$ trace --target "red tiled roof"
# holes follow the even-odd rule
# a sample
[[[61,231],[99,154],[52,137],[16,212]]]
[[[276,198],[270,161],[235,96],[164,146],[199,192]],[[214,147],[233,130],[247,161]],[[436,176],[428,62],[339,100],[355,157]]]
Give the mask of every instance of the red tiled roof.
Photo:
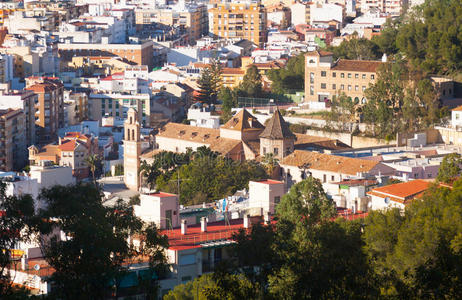
[[[61,145],[58,146],[58,148],[62,151],[73,151],[76,147],[76,141],[74,140],[65,140],[67,141],[63,141]]]
[[[424,192],[428,189],[431,183],[432,182],[428,181],[418,179],[412,181],[394,184],[373,189],[367,194],[383,198],[388,197],[395,201],[401,202],[405,202],[407,200],[411,200],[415,198]]]
[[[378,67],[384,63],[380,61],[355,60],[353,60],[339,59],[335,65],[331,70],[346,71],[368,72],[376,72]]]

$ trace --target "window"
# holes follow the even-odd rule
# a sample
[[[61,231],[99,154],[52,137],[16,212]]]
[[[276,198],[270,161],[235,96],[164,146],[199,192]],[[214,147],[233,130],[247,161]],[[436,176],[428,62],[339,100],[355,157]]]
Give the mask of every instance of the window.
[[[326,77],[327,73],[326,75],[326,71],[321,71],[321,77]]]
[[[359,74],[355,74],[355,79],[359,79]]]
[[[332,74],[332,78],[333,76],[335,79],[336,75],[336,72],[333,72]]]
[[[263,147],[263,155],[266,155],[266,147]]]
[[[323,183],[325,183],[327,179],[326,178],[326,174],[324,174],[323,177]]]
[[[336,90],[336,84],[332,84],[332,89],[335,90]]]
[[[359,86],[357,85],[355,85],[355,91],[359,91]]]
[[[331,181],[334,181],[335,180],[335,176],[333,174],[331,177]]]
[[[343,84],[341,84],[340,89],[340,90],[344,90],[345,88]]]
[[[348,73],[348,78],[351,78],[352,76],[352,74],[350,73]]]
[[[343,73],[339,74],[342,75],[339,77],[344,78],[345,76],[345,74]]]
[[[310,74],[310,83],[314,83],[314,74],[312,71]]]
[[[321,83],[321,89],[326,89],[326,83]]]
[[[280,202],[280,196],[276,196],[275,198],[274,196],[274,203],[277,204]]]
[[[362,91],[364,92],[366,88],[366,86],[362,86]]]
[[[273,155],[278,155],[278,148],[274,148],[273,153],[275,154]]]
[[[373,80],[375,79],[375,75],[373,74],[372,73],[370,78]]]
[[[348,85],[348,91],[351,91],[352,90],[352,86],[350,85]]]
[[[458,120],[459,120],[459,115],[457,112],[455,115],[455,119]]]
[[[366,79],[366,74],[362,74],[362,79]]]
[[[314,86],[310,86],[310,95],[314,95]]]

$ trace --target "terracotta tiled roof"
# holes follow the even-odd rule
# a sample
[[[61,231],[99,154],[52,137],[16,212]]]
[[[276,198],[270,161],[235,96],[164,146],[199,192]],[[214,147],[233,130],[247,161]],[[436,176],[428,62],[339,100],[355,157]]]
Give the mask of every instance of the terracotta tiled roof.
[[[335,65],[331,70],[346,71],[368,72],[376,72],[378,67],[384,63],[380,61],[353,60],[339,59]]]
[[[380,163],[377,162],[359,159],[326,154],[299,150],[295,150],[293,153],[283,159],[280,164],[284,165],[300,167],[307,165],[312,169],[351,175],[356,175],[361,172],[369,172]]]
[[[61,145],[58,146],[58,148],[62,151],[72,151],[77,147],[77,143],[76,140],[64,140]]]
[[[223,68],[221,73],[223,74],[221,75],[244,75],[245,73],[245,71],[240,68]]]
[[[302,134],[295,134],[297,139],[295,142],[294,148],[298,150],[318,149],[321,150],[342,150],[351,149],[351,147],[335,139],[331,139],[319,137],[314,137]]]
[[[245,109],[242,109],[225,124],[220,128],[236,130],[240,131],[256,129],[264,129],[264,126],[253,116]]]
[[[424,192],[428,189],[431,183],[430,181],[422,180],[417,180],[389,185],[373,189],[367,194],[384,198],[388,197],[392,200],[404,203],[406,201],[411,200],[415,198]]]
[[[187,141],[191,141],[202,144],[211,148],[211,150],[218,152],[223,155],[227,154],[236,147],[243,142],[237,140],[229,139],[220,137],[220,133],[219,129],[206,128],[170,122],[165,125],[162,128],[156,136],[157,137],[163,137]]]
[[[453,109],[453,111],[462,111],[462,105],[460,106],[459,106]]]
[[[279,110],[277,109],[273,114],[273,115],[267,124],[266,128],[264,130],[260,135],[260,137],[265,138],[274,139],[295,138],[295,136],[290,130],[288,125],[283,118]]]

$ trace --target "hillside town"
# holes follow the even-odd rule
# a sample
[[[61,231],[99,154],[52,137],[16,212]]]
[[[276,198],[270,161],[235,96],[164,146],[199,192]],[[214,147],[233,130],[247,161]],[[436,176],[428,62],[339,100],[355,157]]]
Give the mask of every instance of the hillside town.
[[[462,54],[462,0],[78,0],[0,0],[0,299],[401,299],[460,299],[462,292]]]

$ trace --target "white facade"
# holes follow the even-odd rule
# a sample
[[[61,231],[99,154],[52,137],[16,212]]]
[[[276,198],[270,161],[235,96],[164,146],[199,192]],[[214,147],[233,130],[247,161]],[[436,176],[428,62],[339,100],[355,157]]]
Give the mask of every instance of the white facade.
[[[452,110],[451,115],[451,122],[452,128],[457,129],[462,127],[462,110]]]
[[[177,195],[159,192],[158,193],[146,194],[140,194],[140,205],[135,205],[134,208],[135,215],[140,218],[145,222],[153,222],[162,229],[169,229],[179,227],[179,204]]]
[[[371,197],[371,209],[374,210],[382,210],[386,209],[395,208],[404,209],[405,205],[402,203],[391,200],[389,197],[381,197],[373,195]]]
[[[285,193],[284,183],[280,181],[270,180],[265,180],[261,181],[249,181],[249,208],[261,208],[263,213],[267,213],[274,214],[275,210],[275,206],[280,202],[281,198]]]
[[[312,25],[317,22],[328,22],[333,20],[337,21],[342,24],[345,16],[344,12],[344,8],[340,5],[336,4],[321,4],[323,5],[312,4],[310,7],[310,24]]]
[[[220,118],[219,116],[215,116],[209,111],[205,111],[202,109],[197,109],[192,108],[188,109],[187,119],[190,121],[190,125],[199,127],[212,128],[218,129],[220,126]]]
[[[301,3],[296,3],[291,6],[290,5],[291,13],[291,22],[292,26],[295,26],[301,24],[306,24],[306,5]]]

